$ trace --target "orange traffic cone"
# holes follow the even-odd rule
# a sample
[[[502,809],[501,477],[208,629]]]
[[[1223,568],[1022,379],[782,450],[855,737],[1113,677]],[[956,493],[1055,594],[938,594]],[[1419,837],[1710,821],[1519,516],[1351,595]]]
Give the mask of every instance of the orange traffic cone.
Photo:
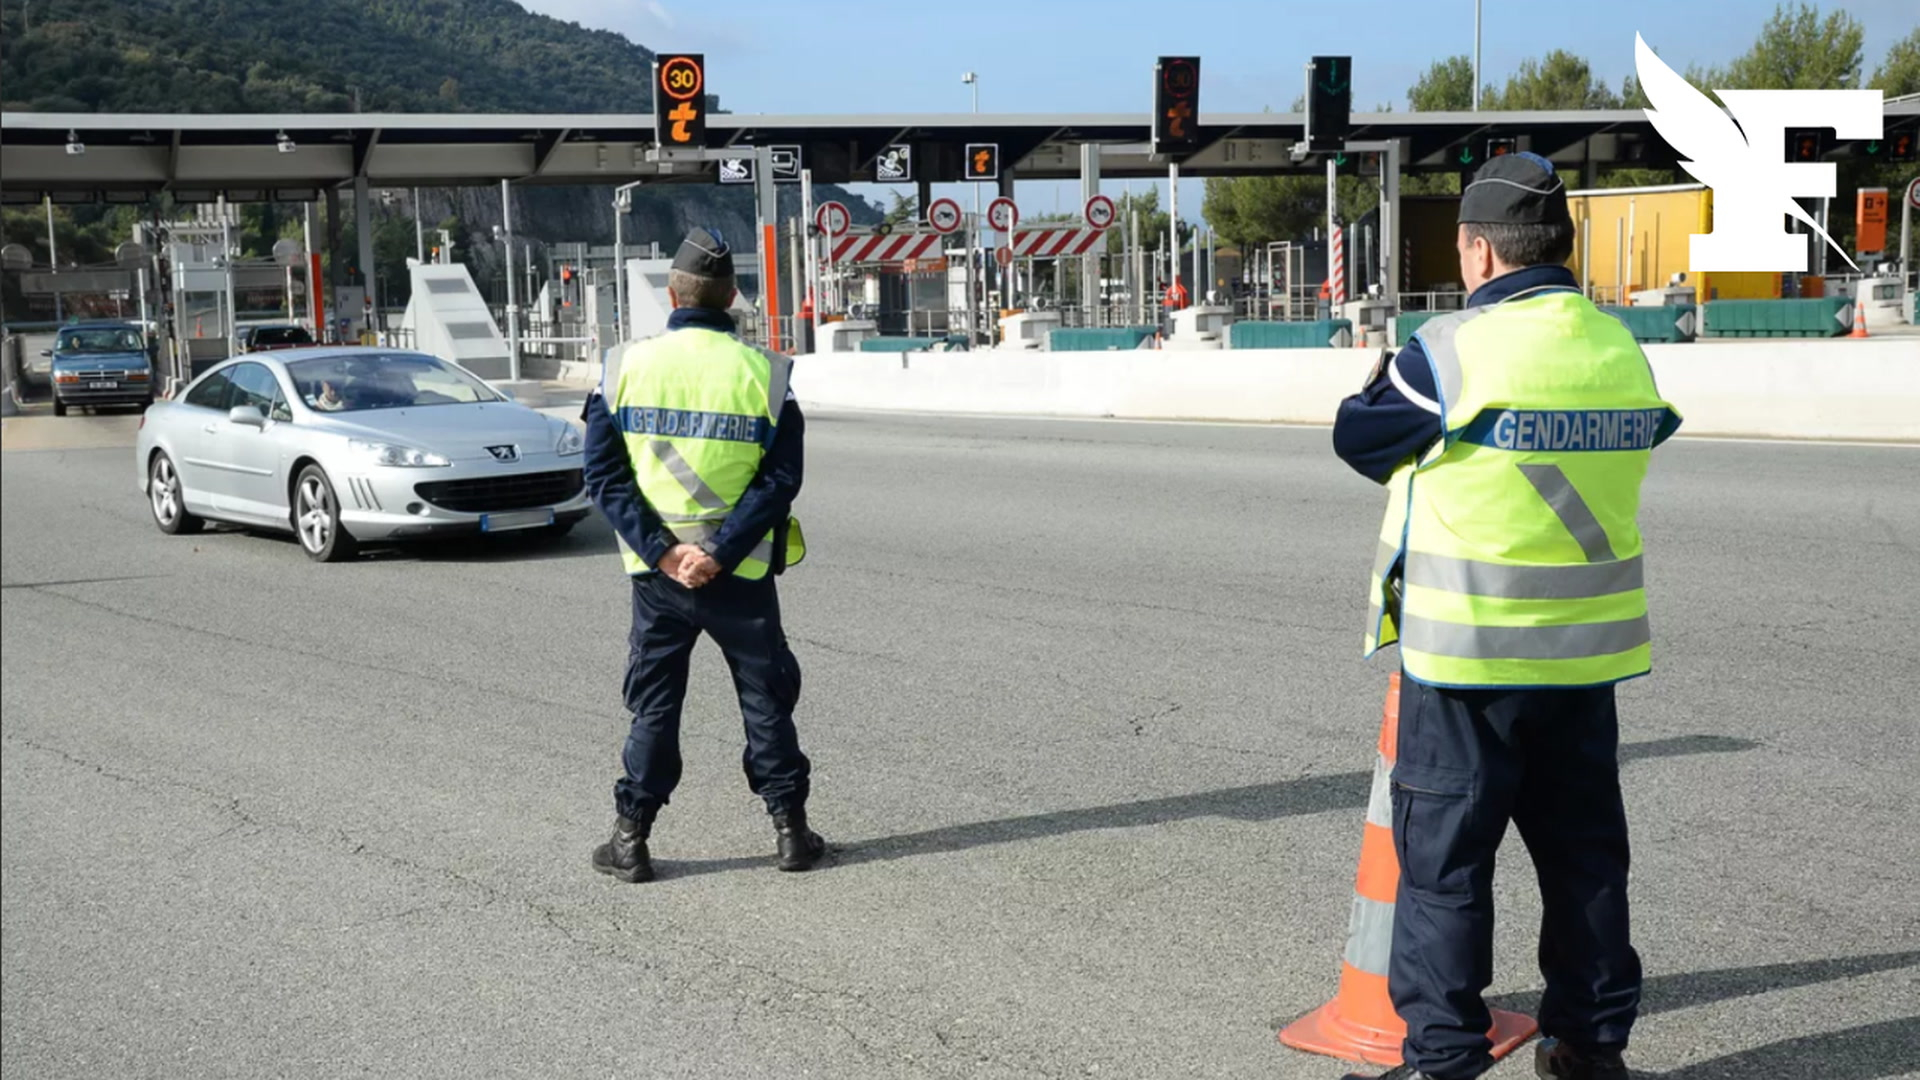
[[[1852,330],[1849,337],[1855,339],[1865,339],[1869,337],[1866,327],[1866,317],[1863,299],[1856,299],[1856,307],[1854,315]]]
[[[1399,871],[1393,838],[1389,778],[1396,756],[1400,674],[1392,674],[1386,699],[1339,989],[1332,1001],[1283,1029],[1278,1038],[1287,1046],[1312,1053],[1385,1066],[1400,1065],[1406,1027],[1390,1002],[1387,980]],[[1493,1009],[1492,1056],[1498,1060],[1516,1049],[1538,1031],[1537,1022],[1529,1016]]]

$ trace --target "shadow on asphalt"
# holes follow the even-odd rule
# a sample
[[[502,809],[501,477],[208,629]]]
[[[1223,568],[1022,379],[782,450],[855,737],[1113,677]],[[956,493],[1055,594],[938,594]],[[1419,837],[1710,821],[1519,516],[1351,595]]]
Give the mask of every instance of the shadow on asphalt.
[[[1920,1016],[1912,1016],[1766,1044],[1664,1073],[1633,1071],[1632,1080],[1810,1080],[1886,1080],[1920,1073]]]
[[[1364,810],[1370,794],[1372,774],[1368,771],[1309,777],[1163,798],[964,824],[835,846],[835,861],[842,864],[885,861],[1058,836],[1087,830],[1150,826],[1203,817],[1222,817],[1254,823],[1335,810]],[[1740,752],[1758,747],[1758,742],[1725,736],[1691,735],[1626,744],[1619,750],[1622,762],[1709,753]],[[684,877],[765,866],[765,858],[656,863],[662,877]]]
[[[1920,965],[1920,950],[1682,973],[1649,977],[1644,981],[1640,1014],[1644,1016],[1759,994],[1851,978]],[[1489,1006],[1535,1015],[1541,995],[1538,991],[1487,998]],[[1796,1076],[1804,1074],[1788,1071],[1759,1071],[1754,1076]]]

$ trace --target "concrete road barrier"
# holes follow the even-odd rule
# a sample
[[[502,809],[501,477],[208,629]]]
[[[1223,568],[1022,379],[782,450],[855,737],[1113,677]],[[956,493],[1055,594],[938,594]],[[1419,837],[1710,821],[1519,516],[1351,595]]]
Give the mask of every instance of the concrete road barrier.
[[[999,352],[810,354],[798,357],[793,384],[804,405],[859,409],[1076,417],[1331,424],[1340,400],[1360,388],[1379,353],[1370,349],[1302,349],[1205,352],[1137,351],[1098,353]],[[1865,341],[1758,341],[1709,345],[1646,345],[1661,391],[1683,411],[1687,435],[1920,442],[1920,337],[1889,337]]]

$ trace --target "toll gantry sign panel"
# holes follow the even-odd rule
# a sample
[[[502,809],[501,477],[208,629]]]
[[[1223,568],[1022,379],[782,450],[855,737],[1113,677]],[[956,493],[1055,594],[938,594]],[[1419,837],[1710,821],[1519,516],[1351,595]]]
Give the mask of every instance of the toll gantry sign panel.
[[[1181,57],[1160,57],[1154,73],[1154,111],[1150,151],[1155,155],[1192,153],[1201,147],[1198,130],[1200,70],[1200,57],[1185,56]]]
[[[707,96],[705,86],[703,54],[674,54],[657,56],[654,72],[654,132],[656,144],[666,148],[703,148],[706,144]]]

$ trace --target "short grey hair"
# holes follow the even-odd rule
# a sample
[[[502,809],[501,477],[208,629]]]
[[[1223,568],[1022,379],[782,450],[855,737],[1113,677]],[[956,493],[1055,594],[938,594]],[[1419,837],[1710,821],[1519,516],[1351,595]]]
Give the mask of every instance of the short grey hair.
[[[736,278],[732,275],[713,277],[694,274],[680,269],[672,269],[669,274],[668,287],[675,301],[681,306],[685,307],[724,311],[730,307],[736,291]]]

